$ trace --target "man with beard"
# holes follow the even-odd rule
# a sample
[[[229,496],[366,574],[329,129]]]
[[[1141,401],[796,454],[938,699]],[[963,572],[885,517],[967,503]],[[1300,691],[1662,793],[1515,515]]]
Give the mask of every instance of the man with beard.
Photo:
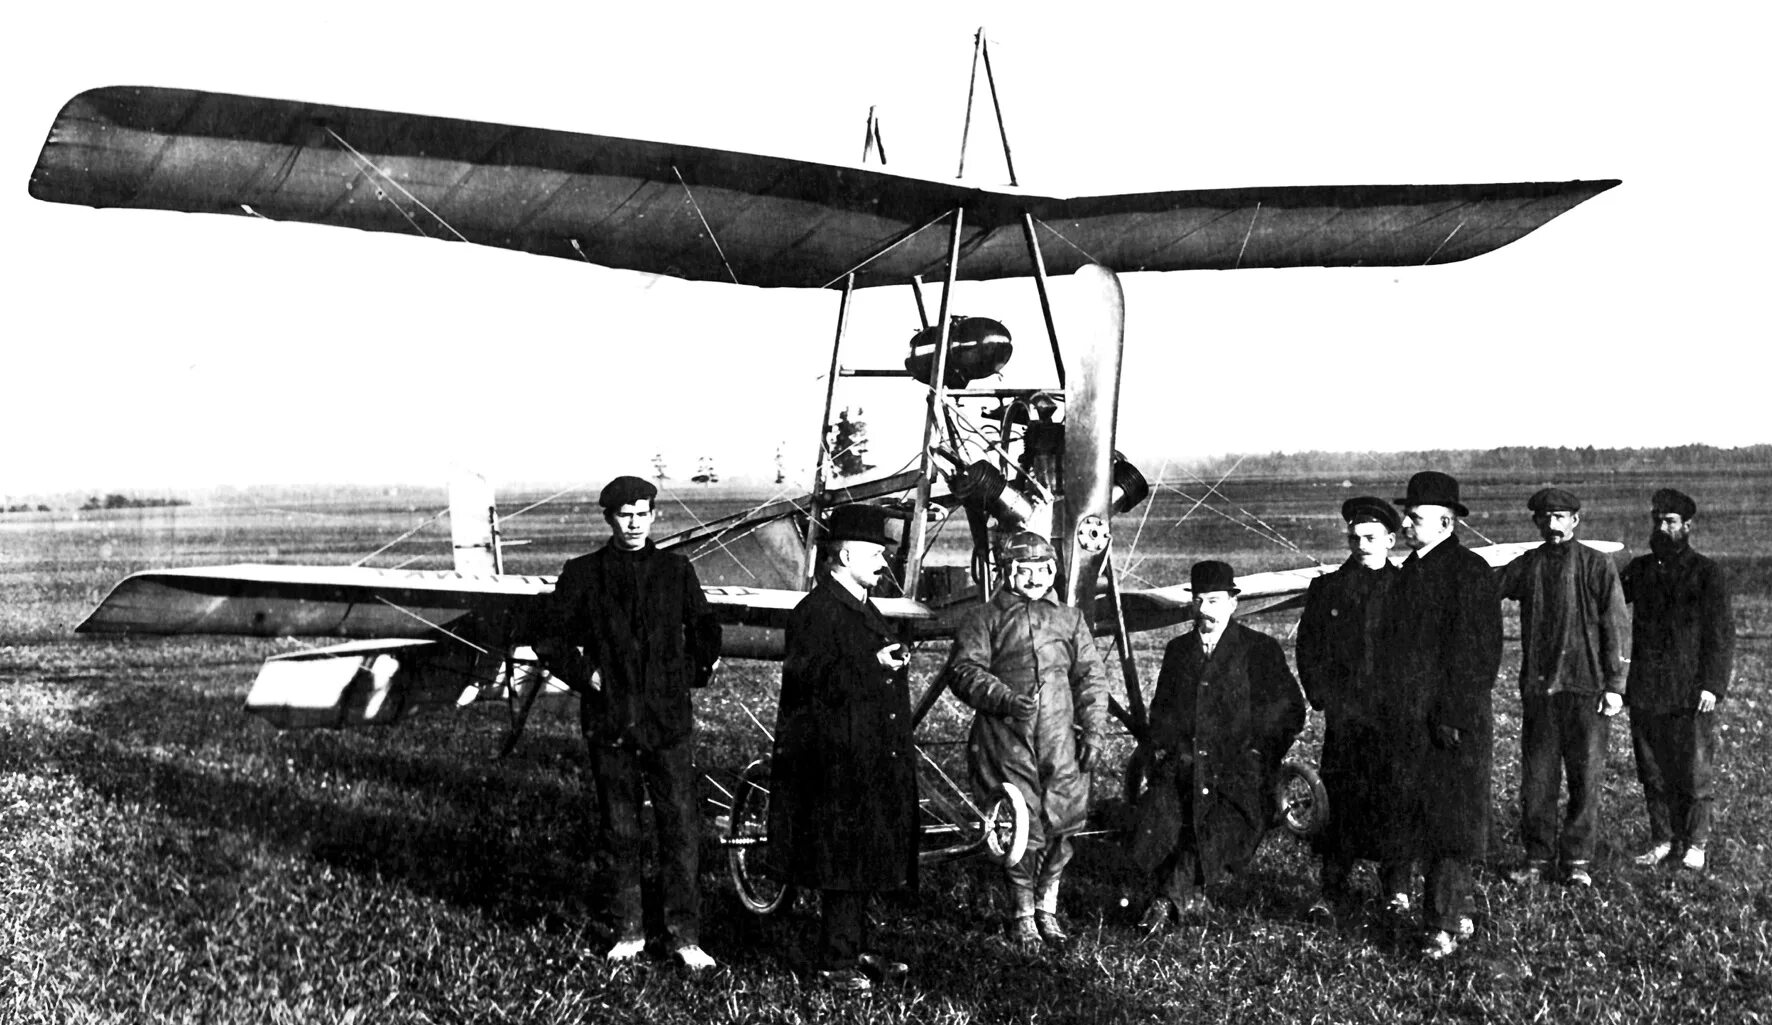
[[[887,511],[879,506],[856,504],[833,509],[822,540],[826,568],[814,590],[795,607],[788,622],[773,759],[769,833],[772,848],[782,851],[787,882],[821,891],[820,977],[834,989],[846,992],[868,991],[874,978],[901,978],[909,967],[872,949],[867,908],[872,893],[914,888],[917,874],[918,808],[906,652],[889,623],[868,596],[887,568],[885,549],[896,544],[887,532]]]
[[[1623,709],[1624,649],[1629,628],[1618,574],[1610,557],[1575,540],[1580,521],[1580,499],[1563,488],[1549,487],[1534,493],[1527,505],[1545,542],[1503,568],[1498,589],[1502,599],[1519,601],[1522,656],[1519,679],[1522,711],[1521,746],[1521,829],[1526,861],[1509,876],[1517,883],[1537,883],[1550,874],[1554,854],[1565,879],[1574,886],[1592,886],[1591,865],[1610,719]],[[1564,768],[1568,776],[1568,805],[1559,837],[1556,802]]]
[[[1232,620],[1238,592],[1231,566],[1221,561],[1203,561],[1190,568],[1194,629],[1168,642],[1150,710],[1148,731],[1134,757],[1144,768],[1149,787],[1140,802],[1131,852],[1134,862],[1153,878],[1155,892],[1138,925],[1146,939],[1155,939],[1180,917],[1198,914],[1210,906],[1203,889],[1225,871],[1241,868],[1254,854],[1274,812],[1272,797],[1282,760],[1305,722],[1305,702],[1277,640]]]
[[[601,844],[615,883],[612,905],[616,942],[606,955],[611,962],[631,962],[644,947],[641,886],[642,810],[648,792],[658,835],[665,925],[672,955],[693,972],[715,963],[699,946],[697,775],[693,763],[693,714],[689,690],[709,683],[719,656],[721,634],[689,561],[678,553],[659,551],[650,540],[657,487],[642,478],[621,475],[604,487],[598,499],[613,536],[603,548],[565,563],[552,596],[557,636],[539,646],[580,696],[581,725],[589,750],[602,826]]]
[[[1379,699],[1387,733],[1394,738],[1398,787],[1392,795],[1388,827],[1396,831],[1401,850],[1425,864],[1424,922],[1427,932],[1422,954],[1433,961],[1449,956],[1473,932],[1471,863],[1484,857],[1490,817],[1493,721],[1491,695],[1502,651],[1501,619],[1492,571],[1482,558],[1464,548],[1454,533],[1456,518],[1467,515],[1454,478],[1438,471],[1423,471],[1412,476],[1403,499],[1405,541],[1414,550],[1401,567],[1378,656]]]
[[[1356,859],[1378,860],[1380,890],[1393,914],[1408,912],[1412,864],[1395,846],[1393,834],[1385,828],[1384,809],[1396,784],[1393,775],[1393,740],[1382,727],[1375,674],[1378,639],[1390,609],[1390,593],[1399,572],[1387,559],[1402,521],[1393,507],[1378,497],[1364,496],[1346,500],[1341,508],[1350,556],[1340,568],[1311,582],[1297,632],[1296,656],[1299,675],[1310,706],[1323,713],[1325,722],[1320,771],[1331,811],[1327,826],[1312,842],[1321,860],[1319,895],[1306,912],[1310,918],[1330,924],[1351,905],[1350,878]]]
[[[1023,950],[1038,950],[1044,942],[1062,945],[1068,938],[1056,913],[1062,871],[1073,855],[1069,836],[1086,826],[1091,768],[1105,734],[1106,675],[1087,620],[1079,610],[1061,605],[1052,596],[1057,557],[1048,539],[1028,530],[1009,537],[1002,549],[1006,583],[988,603],[967,615],[956,631],[947,677],[953,693],[977,712],[971,727],[968,750],[973,790],[985,805],[1001,796],[1003,783],[1015,786],[1029,805],[1028,849],[1019,862],[1004,869],[1013,908],[1013,938]]]
[[[1716,710],[1730,684],[1734,627],[1724,573],[1718,565],[1689,547],[1696,502],[1678,490],[1665,488],[1652,495],[1651,553],[1632,560],[1623,574],[1623,596],[1635,609],[1631,663],[1626,692],[1638,778],[1644,789],[1650,826],[1650,848],[1635,860],[1641,866],[1655,866],[1680,853],[1682,867],[1696,871],[1705,868],[1712,802]]]

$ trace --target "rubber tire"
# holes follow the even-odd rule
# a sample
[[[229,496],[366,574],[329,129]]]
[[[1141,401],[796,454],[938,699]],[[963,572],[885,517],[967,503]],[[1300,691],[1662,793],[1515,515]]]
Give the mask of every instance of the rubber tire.
[[[981,826],[985,847],[990,856],[1006,868],[1015,866],[1025,854],[1028,843],[1029,825],[1029,811],[1026,801],[1014,785],[1004,781],[1002,785],[1005,794],[987,812]],[[999,826],[1006,826],[1009,832],[1008,843],[1002,842],[1002,835],[999,831]]]
[[[1331,812],[1328,795],[1316,771],[1305,763],[1289,758],[1282,764],[1273,795],[1275,807],[1278,811],[1278,822],[1299,839],[1308,839],[1318,834],[1327,826]]]
[[[766,916],[792,904],[795,892],[793,884],[770,877],[762,868],[759,845],[732,845],[727,848],[728,869],[737,896],[747,911]],[[744,768],[729,817],[728,838],[732,840],[763,840],[766,845],[768,823],[771,774],[769,760],[757,759]]]

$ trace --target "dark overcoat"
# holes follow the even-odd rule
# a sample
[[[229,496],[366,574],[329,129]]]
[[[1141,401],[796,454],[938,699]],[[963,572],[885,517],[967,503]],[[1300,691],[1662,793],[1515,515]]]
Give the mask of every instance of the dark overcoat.
[[[1305,702],[1277,640],[1232,620],[1208,660],[1196,632],[1183,633],[1168,643],[1149,713],[1147,788],[1133,840],[1132,857],[1144,871],[1155,872],[1178,844],[1190,844],[1199,853],[1202,875],[1210,881],[1224,870],[1238,868],[1252,856],[1266,830],[1272,809],[1270,798],[1282,760],[1305,723]]]
[[[1709,690],[1720,702],[1725,696],[1731,679],[1734,625],[1724,572],[1715,562],[1685,546],[1665,556],[1650,554],[1635,558],[1624,571],[1622,585],[1625,600],[1634,605],[1634,622],[1626,701],[1631,708],[1656,712],[1690,711],[1698,707],[1700,691]]]
[[[720,652],[721,630],[704,596],[690,560],[676,553],[659,550],[651,542],[632,552],[610,545],[565,563],[551,598],[553,634],[565,644],[553,667],[581,694],[581,724],[588,740],[599,745],[626,741],[651,750],[684,740],[694,730],[690,688],[706,685]],[[599,673],[601,688],[593,691],[588,684],[592,672]],[[563,655],[581,647],[582,658]]]
[[[1013,783],[1028,803],[1032,841],[1080,831],[1087,821],[1090,780],[1077,763],[1078,729],[1099,748],[1106,728],[1107,676],[1086,619],[1079,610],[1059,604],[1049,596],[1031,601],[1004,588],[987,603],[969,612],[957,627],[947,671],[950,688],[959,699],[978,712],[970,728],[968,750],[971,782],[982,807],[1002,796],[1001,784]],[[1035,702],[1034,716],[1022,720],[1008,714],[1014,696],[1030,696]]]
[[[788,880],[805,887],[847,891],[899,889],[915,885],[918,844],[916,765],[907,670],[888,670],[876,660],[879,649],[896,641],[891,625],[877,609],[827,577],[793,609],[788,622],[773,758],[769,834],[772,848],[781,852]]]
[[[1492,695],[1502,652],[1501,616],[1494,573],[1485,561],[1450,535],[1423,558],[1412,554],[1400,570],[1379,656],[1379,702],[1387,721],[1384,728],[1397,744],[1398,788],[1389,802],[1386,854],[1393,857],[1478,859],[1484,855],[1489,826],[1493,731]],[[1456,746],[1442,745],[1434,733],[1439,726],[1459,731]]]
[[[1325,724],[1319,770],[1328,797],[1329,823],[1313,842],[1320,853],[1337,852],[1349,858],[1379,859],[1383,849],[1385,799],[1398,786],[1393,755],[1398,741],[1386,732],[1387,721],[1378,702],[1377,651],[1399,571],[1388,563],[1378,569],[1368,569],[1355,556],[1337,570],[1311,581],[1296,635],[1296,660],[1301,683],[1310,705],[1323,713]]]

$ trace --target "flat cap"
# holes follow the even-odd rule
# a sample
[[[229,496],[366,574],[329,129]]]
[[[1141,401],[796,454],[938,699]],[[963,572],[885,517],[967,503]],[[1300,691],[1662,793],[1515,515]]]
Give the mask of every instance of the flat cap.
[[[1557,511],[1578,512],[1581,507],[1580,500],[1572,493],[1559,487],[1548,487],[1539,490],[1531,496],[1527,504],[1528,509],[1535,514]]]
[[[1669,513],[1680,515],[1684,519],[1689,520],[1695,517],[1697,509],[1695,501],[1681,491],[1671,488],[1664,488],[1656,491],[1652,497],[1652,510],[1657,516]]]
[[[1345,501],[1341,507],[1342,518],[1350,525],[1366,522],[1381,523],[1390,533],[1395,533],[1401,528],[1401,517],[1392,504],[1374,496],[1359,496]]]
[[[653,502],[657,494],[657,487],[649,481],[635,476],[623,475],[615,478],[605,485],[600,494],[599,503],[604,510],[613,510],[625,505],[643,501]]]

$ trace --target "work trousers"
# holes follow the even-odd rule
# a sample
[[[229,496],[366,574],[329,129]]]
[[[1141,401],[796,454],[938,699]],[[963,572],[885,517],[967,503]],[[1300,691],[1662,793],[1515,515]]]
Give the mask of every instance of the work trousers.
[[[1064,869],[1075,854],[1069,835],[1058,835],[1037,850],[1031,843],[1020,860],[1013,866],[1005,867],[1005,875],[1011,892],[1015,915],[1022,916],[1037,910],[1057,914],[1057,896]]]
[[[699,944],[698,827],[692,741],[687,738],[653,751],[627,745],[591,745],[597,802],[602,821],[601,846],[614,889],[610,912],[618,941],[645,938],[641,887],[643,846],[643,799],[649,794],[657,835],[657,848],[665,930],[674,946]]]
[[[1522,696],[1521,773],[1521,831],[1527,862],[1548,865],[1554,857],[1564,866],[1590,862],[1594,856],[1597,822],[1610,721],[1599,709],[1602,698],[1598,693],[1559,692],[1554,694]],[[1559,832],[1558,803],[1566,770],[1568,801]]]
[[[1700,713],[1693,710],[1662,712],[1632,708],[1630,714],[1631,732],[1638,777],[1645,794],[1652,843],[1671,843],[1677,850],[1686,846],[1703,848],[1710,833],[1714,762],[1716,756],[1715,713]]]
[[[1447,857],[1436,857],[1429,860],[1425,872],[1423,909],[1425,926],[1430,930],[1442,930],[1457,935],[1460,919],[1470,914],[1472,909],[1473,879],[1469,862],[1463,858]]]

